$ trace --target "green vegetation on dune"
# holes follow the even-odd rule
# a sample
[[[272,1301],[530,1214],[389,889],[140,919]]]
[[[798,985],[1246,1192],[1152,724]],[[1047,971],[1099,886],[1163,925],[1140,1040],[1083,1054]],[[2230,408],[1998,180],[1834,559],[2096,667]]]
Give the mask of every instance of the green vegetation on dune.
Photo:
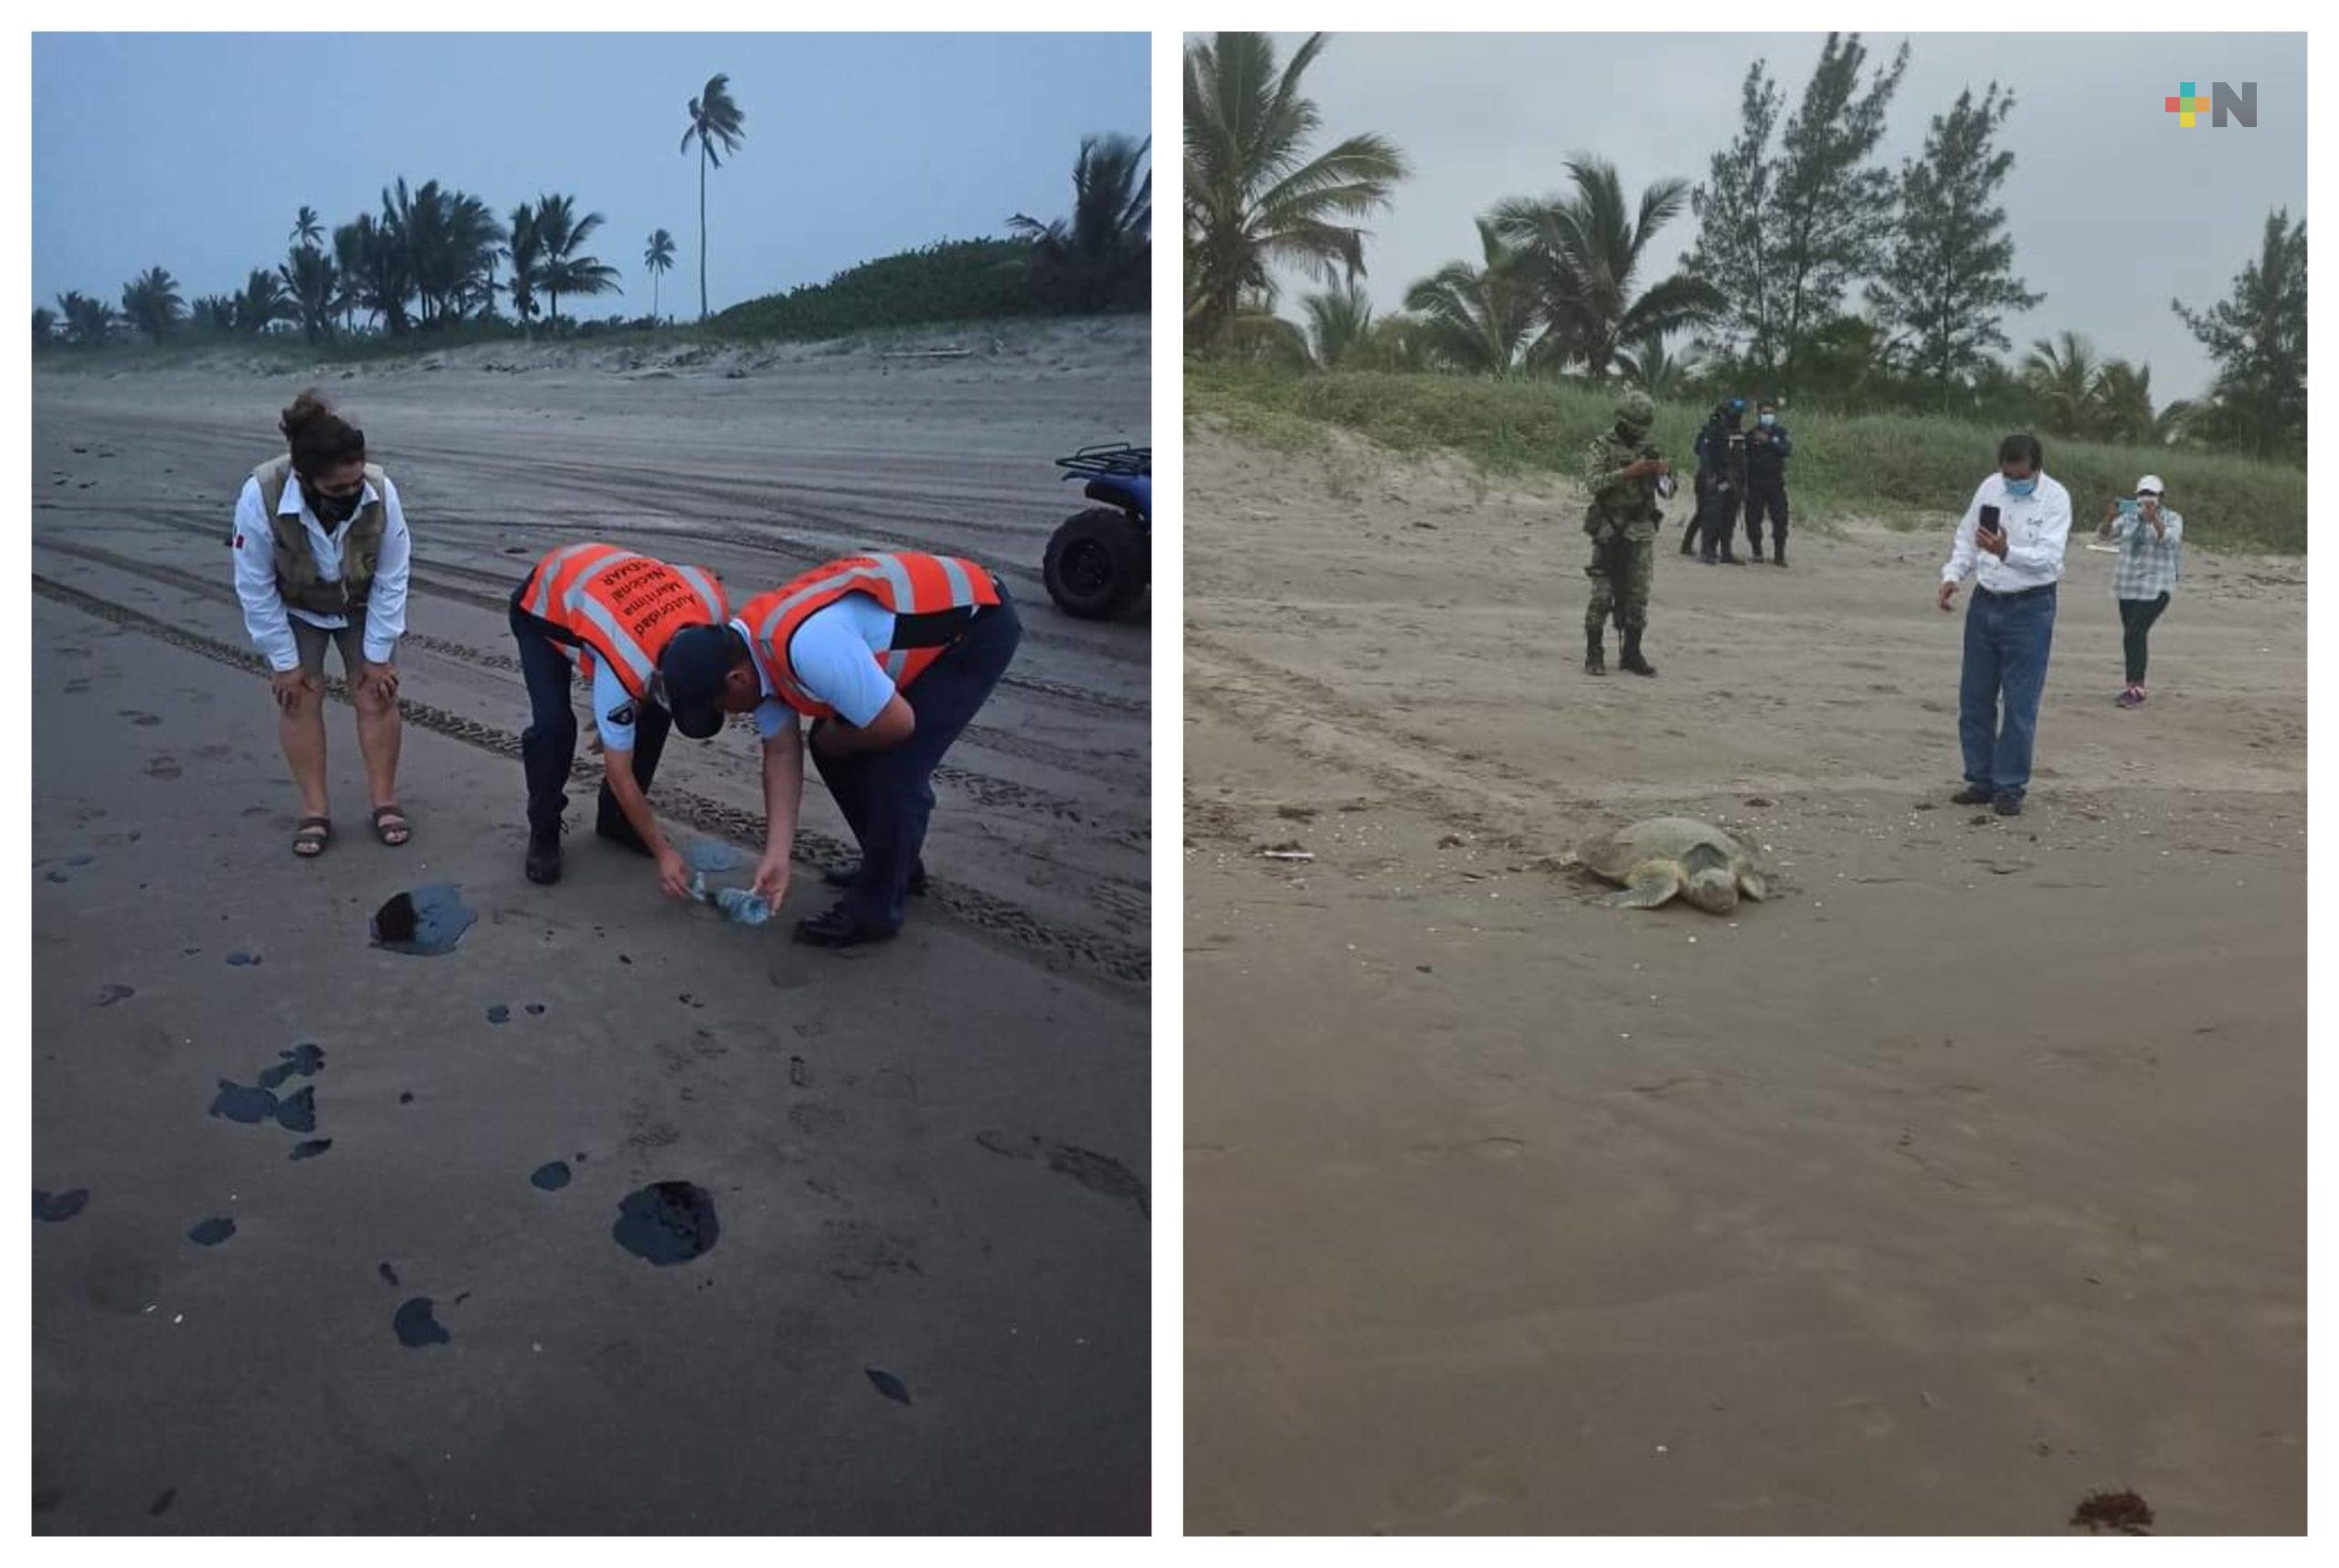
[[[857,265],[821,283],[746,302],[718,313],[710,325],[720,335],[807,340],[832,338],[875,328],[1041,314],[1042,308],[1029,284],[1029,245],[1001,238],[943,242]]]
[[[1344,429],[1401,453],[1452,452],[1497,475],[1569,475],[1590,440],[1613,421],[1615,392],[1551,380],[1350,371],[1303,373],[1196,358],[1186,366],[1186,417],[1214,418],[1242,439],[1283,450],[1307,450],[1324,426]],[[1795,442],[1789,485],[1800,522],[1873,517],[1896,527],[1929,524],[1962,509],[1978,481],[1992,469],[2002,430],[1970,423],[1892,413],[1857,415],[1787,412]],[[2070,491],[2080,527],[2091,527],[2107,497],[2127,494],[2143,472],[2160,473],[2193,538],[2206,547],[2301,554],[2306,548],[2306,472],[2298,465],[2202,450],[2088,443],[2047,437],[2048,471]],[[1685,516],[1692,441],[1709,409],[1701,406],[1660,402],[1653,439],[1685,475],[1684,495],[1667,506],[1669,523]]]

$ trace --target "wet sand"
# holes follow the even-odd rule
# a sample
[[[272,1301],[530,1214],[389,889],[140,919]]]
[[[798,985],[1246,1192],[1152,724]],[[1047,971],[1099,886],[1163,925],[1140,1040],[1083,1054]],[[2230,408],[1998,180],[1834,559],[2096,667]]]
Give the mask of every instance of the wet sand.
[[[891,370],[809,359],[640,382],[596,367],[370,372],[341,388],[402,486],[419,547],[405,673],[407,847],[371,840],[350,710],[329,708],[336,841],[313,865],[289,852],[295,802],[227,583],[226,507],[292,385],[216,375],[37,379],[35,396],[35,1187],[89,1199],[33,1234],[34,1528],[42,1532],[1127,1531],[1147,1525],[1148,1352],[1143,623],[1090,628],[1056,616],[1032,575],[1064,497],[1045,461],[1083,440],[1143,436],[1144,388],[1116,340],[1030,355]],[[659,898],[648,864],[591,838],[589,794],[573,789],[567,878],[548,889],[524,881],[516,738],[525,715],[500,601],[534,551],[576,532],[654,547],[680,533],[746,592],[860,540],[958,549],[1000,563],[1030,629],[1016,674],[951,758],[927,854],[938,886],[894,944],[833,956]],[[651,797],[683,842],[756,835],[753,746],[732,733],[702,748],[673,741]],[[714,1206],[713,1248],[661,1266],[619,1244],[620,1204],[661,1181],[695,1184]],[[395,893],[453,882],[478,918],[450,953],[421,958],[368,946],[368,918]],[[225,1080],[249,1089],[302,1043],[323,1060],[273,1092],[312,1092],[313,1128],[208,1114]],[[843,830],[814,781],[805,854],[782,921],[826,906],[814,868],[842,854]],[[208,1219],[235,1224],[212,1245],[188,1239]]]
[[[1187,1528],[1197,1532],[2060,1533],[2090,1494],[2135,1489],[2165,1533],[2301,1532],[2305,1510],[2305,596],[2303,563],[2196,553],[2154,643],[2153,704],[2124,714],[2107,556],[2071,549],[2028,811],[2010,821],[1953,807],[1958,621],[1929,605],[1949,521],[1911,535],[1868,524],[1794,540],[1793,569],[1698,567],[1661,541],[1648,648],[1658,678],[1582,675],[1582,500],[1342,447],[1336,465],[1249,450],[1205,429],[1188,443]],[[1589,831],[1675,810],[1732,825],[1769,852],[1776,895],[1731,917],[1611,910],[1563,857]]]

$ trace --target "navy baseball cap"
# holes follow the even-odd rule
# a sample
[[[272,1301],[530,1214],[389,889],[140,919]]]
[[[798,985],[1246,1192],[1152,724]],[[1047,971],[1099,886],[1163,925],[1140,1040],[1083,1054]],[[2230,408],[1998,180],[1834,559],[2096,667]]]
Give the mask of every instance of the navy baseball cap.
[[[1745,407],[1745,399],[1741,397],[1733,397],[1730,401],[1729,406],[1734,411],[1742,411]]]
[[[725,718],[720,698],[731,663],[728,628],[714,625],[699,625],[678,630],[669,641],[660,659],[660,674],[665,700],[676,728],[689,738],[704,740],[718,733]]]

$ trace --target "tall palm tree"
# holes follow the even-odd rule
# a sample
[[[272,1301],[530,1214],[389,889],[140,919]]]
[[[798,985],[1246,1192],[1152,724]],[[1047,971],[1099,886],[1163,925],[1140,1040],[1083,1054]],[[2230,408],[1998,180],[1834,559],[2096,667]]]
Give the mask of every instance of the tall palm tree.
[[[534,223],[544,257],[540,281],[549,297],[551,321],[557,324],[560,294],[593,295],[621,291],[617,282],[618,269],[591,256],[577,253],[577,248],[603,223],[603,216],[596,212],[576,217],[573,196],[546,195],[538,200]]]
[[[2105,361],[2097,372],[2092,395],[2095,420],[2092,434],[2102,440],[2134,445],[2166,446],[2179,440],[2197,411],[2192,400],[2175,399],[2163,408],[2154,407],[2149,365],[2135,366],[2117,357]]]
[[[507,289],[514,315],[527,334],[539,309],[535,292],[543,281],[544,251],[537,207],[524,201],[514,207],[509,218],[507,256],[512,274]]]
[[[255,287],[266,280],[278,285],[267,302],[270,319],[288,318],[298,322],[308,342],[314,344],[329,339],[338,282],[334,262],[321,250],[306,245],[293,247],[271,281],[266,273],[253,273],[252,283]],[[255,294],[253,309],[259,309],[259,300]],[[260,330],[258,323],[248,330]]]
[[[290,236],[291,242],[298,247],[314,248],[323,235],[324,230],[318,213],[312,207],[303,204],[300,207]]]
[[[362,307],[363,286],[360,275],[365,260],[365,232],[358,222],[335,226],[332,235],[335,281],[333,307],[345,332],[354,331],[355,312]]]
[[[655,230],[649,238],[642,262],[653,280],[653,323],[659,318],[659,286],[661,276],[672,269],[676,253],[675,242],[669,232],[661,228]]]
[[[705,186],[708,168],[720,166],[722,154],[734,154],[744,139],[744,114],[728,93],[727,74],[718,73],[708,79],[701,94],[690,100],[688,106],[690,124],[682,140],[680,151],[688,152],[695,140],[701,155],[699,200],[701,238],[699,261],[702,321],[707,317]]]
[[[123,288],[123,314],[137,330],[146,333],[157,345],[184,316],[185,309],[175,281],[160,266],[150,269]]]
[[[210,295],[197,298],[189,308],[189,320],[191,324],[200,330],[223,334],[231,334],[238,330],[238,298],[233,295]]]
[[[1316,363],[1326,370],[1337,368],[1370,340],[1373,318],[1371,300],[1353,280],[1330,290],[1304,296],[1302,305],[1307,319],[1307,333]]]
[[[47,348],[54,342],[58,317],[57,313],[45,307],[36,307],[32,313],[32,330],[33,344],[36,349]]]
[[[243,291],[233,297],[229,325],[237,332],[255,335],[296,310],[306,324],[308,305],[295,289],[288,295],[288,280],[281,273],[257,268],[249,271]],[[290,253],[294,257],[309,257],[311,265],[329,270],[332,263],[313,248],[297,247]],[[323,291],[326,301],[330,299],[330,276],[328,272]],[[321,313],[325,301],[321,301],[318,307]]]
[[[2055,340],[2037,339],[2022,363],[2020,373],[2033,397],[2038,421],[2052,432],[2076,437],[2088,434],[2095,423],[2101,368],[2089,340],[2073,332],[2064,331]]]
[[[1616,363],[1628,385],[1647,394],[1655,401],[1678,400],[1687,395],[1689,385],[1703,368],[1695,352],[1676,354],[1668,350],[1663,333],[1649,334],[1634,344],[1618,352]]]
[[[1032,241],[1034,290],[1048,302],[1080,313],[1143,306],[1149,291],[1150,173],[1144,168],[1150,143],[1117,134],[1084,136],[1074,169],[1074,205],[1071,219],[1045,224],[1020,213],[1009,219],[1009,229]]]
[[[1409,173],[1403,155],[1387,138],[1371,132],[1349,137],[1313,158],[1307,151],[1322,121],[1318,105],[1300,92],[1301,79],[1325,46],[1326,34],[1313,34],[1278,72],[1274,44],[1264,34],[1226,32],[1188,45],[1184,60],[1184,216],[1188,293],[1186,320],[1196,342],[1222,349],[1230,347],[1246,294],[1273,294],[1272,267],[1286,264],[1332,283],[1362,273],[1365,230],[1349,222],[1386,206],[1392,187]]]
[[[1720,311],[1724,302],[1713,285],[1679,271],[1636,293],[1634,288],[1645,251],[1656,232],[1688,205],[1688,183],[1674,178],[1646,186],[1635,210],[1613,165],[1587,155],[1566,163],[1573,193],[1542,199],[1515,198],[1499,204],[1492,218],[1505,241],[1526,251],[1543,332],[1529,350],[1529,363],[1553,369],[1573,363],[1595,378],[1604,376],[1622,344],[1698,324]]]
[[[58,307],[71,343],[79,347],[101,346],[111,334],[116,319],[112,307],[104,301],[84,295],[77,291],[69,291],[58,296]]]
[[[1503,376],[1516,368],[1535,321],[1535,299],[1519,253],[1506,246],[1489,219],[1477,220],[1484,263],[1476,269],[1458,260],[1411,285],[1405,297],[1405,309],[1420,319],[1424,350],[1440,367],[1469,374]]]

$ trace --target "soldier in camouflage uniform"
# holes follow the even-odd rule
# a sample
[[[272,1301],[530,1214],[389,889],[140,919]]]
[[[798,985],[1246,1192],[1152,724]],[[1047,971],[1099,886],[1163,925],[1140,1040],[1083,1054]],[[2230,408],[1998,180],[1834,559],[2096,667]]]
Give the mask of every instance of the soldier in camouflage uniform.
[[[1656,504],[1660,480],[1670,469],[1646,440],[1655,412],[1647,395],[1632,390],[1618,403],[1615,428],[1594,440],[1586,455],[1583,481],[1591,500],[1583,526],[1593,541],[1593,556],[1586,570],[1593,584],[1586,614],[1586,673],[1600,675],[1606,673],[1603,643],[1604,623],[1613,612],[1624,640],[1620,666],[1632,673],[1653,676],[1656,672],[1643,657],[1640,646],[1653,568],[1654,545],[1661,514]]]

